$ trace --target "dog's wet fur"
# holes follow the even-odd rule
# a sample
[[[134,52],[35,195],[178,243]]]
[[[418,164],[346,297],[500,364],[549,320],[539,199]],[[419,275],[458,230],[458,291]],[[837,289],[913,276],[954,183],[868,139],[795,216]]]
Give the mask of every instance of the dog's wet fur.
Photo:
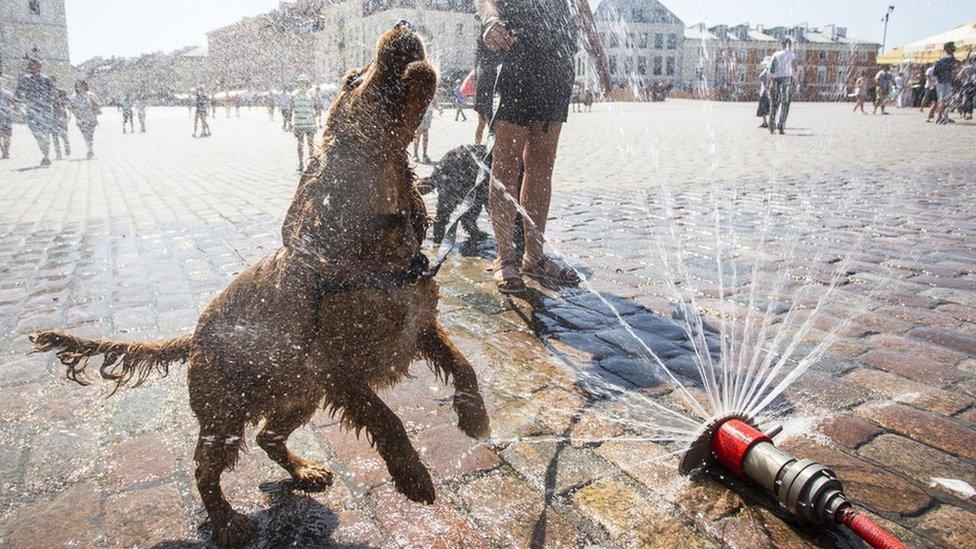
[[[204,311],[193,334],[158,343],[131,343],[84,339],[58,332],[44,332],[32,337],[37,351],[56,351],[70,378],[85,385],[89,358],[104,356],[99,374],[119,387],[140,385],[155,371],[165,376],[171,363],[187,361],[190,405],[201,426],[195,453],[197,487],[212,524],[214,542],[221,546],[240,546],[252,539],[253,527],[246,516],[234,510],[221,492],[220,475],[234,466],[244,442],[245,426],[262,423],[256,434],[257,444],[290,474],[296,488],[312,491],[328,488],[334,479],[331,470],[292,453],[285,444],[290,434],[322,407],[341,418],[343,425],[365,435],[386,463],[396,489],[413,501],[431,503],[435,498],[434,484],[398,417],[376,394],[403,379],[413,359],[424,358],[439,377],[453,381],[459,428],[474,438],[487,437],[490,426],[473,368],[452,344],[436,317],[438,286],[428,278],[413,284],[372,284],[406,271],[420,250],[428,225],[427,213],[407,161],[406,150],[436,89],[437,74],[426,60],[422,40],[401,24],[379,39],[374,63],[348,73],[331,110],[322,144],[303,175],[283,227],[283,246],[237,277]],[[334,282],[352,283],[352,290],[334,290]]]

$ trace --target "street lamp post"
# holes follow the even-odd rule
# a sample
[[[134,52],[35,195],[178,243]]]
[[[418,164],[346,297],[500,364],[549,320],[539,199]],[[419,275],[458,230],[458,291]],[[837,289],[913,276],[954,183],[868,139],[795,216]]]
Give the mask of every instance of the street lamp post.
[[[882,41],[881,52],[884,53],[885,51],[887,31],[890,15],[894,11],[895,7],[894,5],[889,5],[886,10],[884,16],[882,20],[884,23],[883,39]]]

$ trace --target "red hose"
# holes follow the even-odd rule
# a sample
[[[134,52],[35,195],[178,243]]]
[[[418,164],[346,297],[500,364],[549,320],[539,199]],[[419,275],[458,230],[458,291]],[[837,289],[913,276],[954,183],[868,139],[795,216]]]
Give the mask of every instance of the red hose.
[[[872,547],[878,549],[907,549],[907,547],[890,533],[876,524],[869,518],[865,515],[854,511],[851,507],[846,507],[838,512],[838,521],[846,525],[859,537]]]

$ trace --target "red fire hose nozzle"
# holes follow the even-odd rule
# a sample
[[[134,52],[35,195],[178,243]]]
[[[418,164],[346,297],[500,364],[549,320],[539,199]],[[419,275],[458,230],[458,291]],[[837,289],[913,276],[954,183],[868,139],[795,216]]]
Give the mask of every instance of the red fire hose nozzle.
[[[680,466],[681,472],[686,474],[697,468],[717,461],[737,475],[754,481],[776,496],[782,505],[801,520],[817,524],[840,523],[845,525],[872,547],[887,549],[905,549],[905,545],[873,522],[866,516],[855,511],[843,491],[843,487],[832,471],[823,465],[808,459],[798,459],[775,447],[770,438],[751,425],[747,417],[726,417],[709,423],[684,453]]]

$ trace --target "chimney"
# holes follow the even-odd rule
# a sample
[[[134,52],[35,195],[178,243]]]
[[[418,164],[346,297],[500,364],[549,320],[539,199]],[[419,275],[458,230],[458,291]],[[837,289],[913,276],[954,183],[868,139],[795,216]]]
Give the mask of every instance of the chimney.
[[[764,24],[760,23],[755,25],[755,30],[760,33],[765,33],[765,28]]]
[[[822,27],[821,33],[828,37],[832,40],[836,40],[837,36],[836,32],[837,28],[835,24],[829,24]]]
[[[847,28],[845,27],[836,27],[836,37],[839,38],[846,38],[847,36]]]

